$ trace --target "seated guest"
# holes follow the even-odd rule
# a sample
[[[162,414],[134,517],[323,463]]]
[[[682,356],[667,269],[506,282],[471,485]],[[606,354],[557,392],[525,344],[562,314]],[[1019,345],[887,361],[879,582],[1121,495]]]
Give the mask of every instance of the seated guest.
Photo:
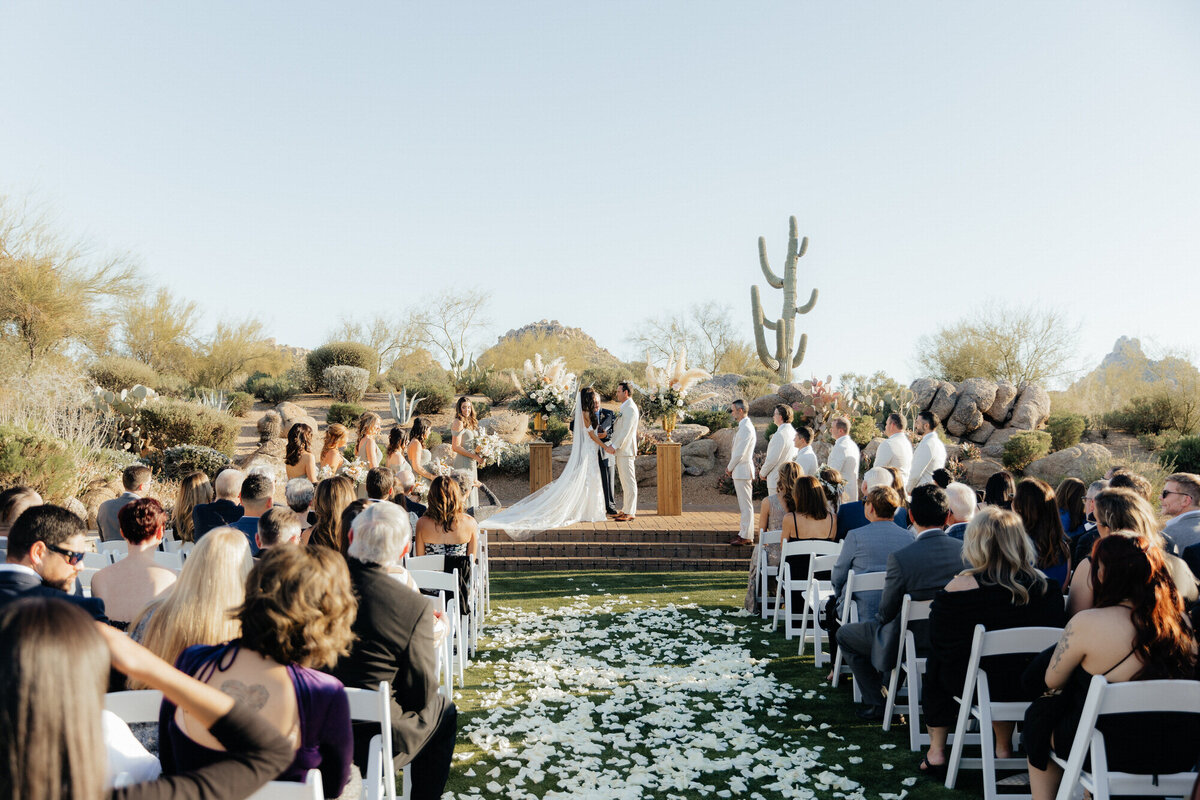
[[[1164,516],[1168,518],[1164,532],[1175,544],[1181,550],[1200,543],[1200,475],[1182,472],[1178,472],[1167,476],[1161,495],[1161,508]]]
[[[273,506],[274,482],[270,477],[262,474],[248,474],[242,483],[240,495],[240,501],[244,511],[244,515],[230,525],[244,533],[251,548],[252,555],[257,556],[259,548],[255,541],[260,517]]]
[[[195,471],[182,478],[171,516],[175,539],[182,542],[193,542],[195,538],[193,524],[193,511],[196,506],[211,503],[213,498],[213,487],[207,474],[202,471]]]
[[[331,665],[348,652],[356,606],[345,563],[339,554],[321,548],[277,547],[267,550],[252,569],[247,581],[245,602],[234,612],[241,625],[241,637],[222,645],[189,647],[179,657],[176,668],[236,697],[251,697],[260,704],[259,713],[289,740],[295,752],[292,762],[277,779],[303,781],[308,769],[319,769],[326,797],[338,797],[349,778],[352,750],[349,704],[342,682],[317,669]],[[165,775],[183,773],[210,763],[219,755],[221,744],[183,709],[164,699],[160,713],[161,758]]]
[[[301,536],[301,525],[299,519],[289,508],[279,507],[274,507],[267,510],[259,519],[256,534],[256,544],[260,552],[281,544],[299,544]]]
[[[893,521],[902,528],[909,528],[911,523],[908,514],[908,494],[905,487],[903,474],[897,466],[884,467],[889,474],[891,480],[890,484],[900,499],[900,504]]]
[[[125,490],[119,497],[101,503],[97,512],[97,523],[101,541],[120,541],[121,535],[117,516],[121,508],[145,495],[150,486],[152,473],[150,468],[143,464],[133,464],[122,471],[122,484]]]
[[[246,476],[241,471],[228,467],[218,474],[214,486],[215,500],[211,503],[196,505],[193,511],[193,525],[194,539],[197,543],[209,531],[217,527],[230,526],[244,515],[245,509],[239,504],[242,484]]]
[[[793,486],[792,497],[793,501],[784,517],[781,538],[783,543],[791,541],[836,541],[836,518],[829,508],[827,496],[818,476],[797,476]],[[790,573],[796,581],[808,578],[809,558],[807,554],[790,555],[786,560]],[[792,596],[788,601],[789,607],[799,609],[805,601],[801,591],[793,591]]]
[[[795,428],[794,446],[796,451],[793,459],[801,468],[803,476],[815,477],[818,473],[819,461],[811,445],[813,432],[810,427],[801,425]]]
[[[839,507],[837,513],[837,540],[842,541],[851,530],[864,526],[868,523],[865,513],[865,504],[863,500],[856,500],[842,503]],[[865,498],[867,493],[880,486],[890,486],[892,478],[890,473],[882,468],[872,468],[866,472],[861,482],[861,496]]]
[[[1090,555],[1091,549],[1098,537],[1095,515],[1094,502],[1097,495],[1105,489],[1109,488],[1108,480],[1103,479],[1094,482],[1088,487],[1084,502],[1084,509],[1087,521],[1084,526],[1084,530],[1072,543],[1072,573],[1076,569],[1079,563]]]
[[[840,472],[828,466],[821,466],[818,471],[818,478],[821,484],[822,490],[825,494],[830,512],[836,517],[837,510],[840,508],[845,482]]]
[[[1070,551],[1059,514],[1054,491],[1047,483],[1036,478],[1024,478],[1017,486],[1011,508],[1021,517],[1025,530],[1033,543],[1036,556],[1035,566],[1061,585],[1067,585],[1070,568]]]
[[[963,483],[951,482],[945,488],[950,509],[950,515],[947,520],[946,532],[948,536],[962,541],[968,524],[976,513],[978,507],[977,496],[972,488]]]
[[[844,542],[832,575],[833,594],[826,609],[826,618],[830,623],[830,640],[836,645],[837,622],[845,607],[844,592],[849,571],[854,570],[856,575],[885,571],[891,554],[915,542],[912,533],[895,525],[892,519],[899,502],[896,491],[887,485],[870,490],[865,497],[868,525],[852,530]],[[855,594],[859,620],[872,620],[878,611],[880,592],[873,591]]]
[[[963,568],[962,543],[947,536],[942,528],[949,512],[945,492],[931,483],[914,489],[911,506],[912,518],[917,531],[916,542],[888,555],[886,581],[875,618],[844,626],[837,632],[837,640],[862,695],[863,707],[857,714],[862,719],[881,720],[883,715],[882,674],[894,667],[899,645],[900,625],[899,615],[904,594],[908,594],[915,600],[929,600]],[[928,631],[924,625],[913,627],[919,647],[928,644]]]
[[[395,491],[395,479],[391,470],[386,467],[375,467],[368,471],[365,482],[368,501],[377,502],[391,500]]]
[[[345,539],[345,534],[349,532],[354,520],[373,502],[367,499],[360,498],[355,500],[344,509],[340,518],[340,529],[343,533],[344,539],[348,546],[348,540]]]
[[[760,511],[759,520],[760,535],[757,540],[750,561],[747,593],[745,603],[745,608],[753,613],[759,613],[758,596],[758,584],[759,548],[766,548],[768,566],[778,567],[781,548],[779,544],[761,545],[761,534],[770,531],[781,531],[783,515],[787,512],[794,483],[800,471],[800,466],[789,460],[779,467],[775,492],[764,498]]]
[[[1154,502],[1152,485],[1148,479],[1123,467],[1114,470],[1109,481],[1109,488],[1127,488],[1134,491],[1149,502]]]
[[[1102,538],[1095,546],[1090,570],[1095,593],[1095,607],[1079,612],[1067,624],[1047,668],[1041,669],[1046,659],[1038,658],[1027,672],[1039,673],[1044,685],[1029,686],[1036,694],[1045,689],[1062,691],[1054,704],[1033,703],[1025,714],[1022,743],[1028,757],[1030,784],[1033,800],[1050,800],[1057,795],[1063,770],[1049,757],[1051,749],[1064,758],[1070,752],[1093,675],[1103,675],[1109,683],[1161,679],[1196,679],[1196,640],[1167,569],[1162,550],[1147,538],[1116,533]],[[1168,712],[1146,719],[1118,716],[1101,720],[1099,728],[1105,739],[1109,770],[1159,774],[1194,770],[1198,731],[1189,715],[1183,723]]]
[[[288,479],[304,478],[311,482],[317,481],[318,471],[316,458],[311,451],[313,431],[310,425],[302,422],[297,422],[292,425],[287,434],[287,445],[285,453],[285,474]]]
[[[948,734],[956,721],[959,709],[954,698],[962,693],[976,625],[981,624],[989,631],[1021,627],[1060,627],[1066,622],[1061,586],[1032,567],[1033,547],[1017,513],[990,506],[975,516],[969,525],[962,553],[969,566],[934,597],[929,624],[931,649],[923,682],[922,706],[931,743],[920,770],[944,779],[948,754],[946,748]],[[1033,656],[985,659],[992,701],[1033,700],[1020,688],[1020,675]],[[996,757],[1011,758],[1014,722],[993,722]]]
[[[285,487],[285,499],[288,506],[297,516],[303,534],[316,523],[316,515],[311,509],[315,496],[315,485],[306,478],[295,478],[288,481]]]
[[[413,800],[435,800],[441,797],[448,775],[456,737],[456,709],[452,702],[439,693],[437,661],[434,635],[435,613],[425,597],[405,587],[388,573],[388,566],[400,562],[412,539],[407,514],[394,504],[373,503],[356,518],[347,536],[349,541],[347,562],[358,607],[353,626],[354,640],[349,654],[340,658],[331,672],[348,687],[375,688],[384,679],[392,684],[392,747],[399,765],[410,765]],[[378,726],[355,726],[355,759],[361,768],[367,763],[366,748]]]
[[[1083,482],[1076,478],[1065,478],[1055,490],[1056,503],[1058,507],[1063,529],[1068,538],[1072,542],[1085,532],[1086,517],[1085,506],[1087,488]]]
[[[459,570],[459,600],[463,614],[467,613],[471,597],[470,589],[473,564],[478,555],[478,524],[464,509],[463,494],[458,483],[453,477],[440,476],[430,485],[428,511],[417,522],[414,551],[415,556],[438,555],[446,556],[444,569],[447,573]]]
[[[316,514],[316,522],[308,532],[307,545],[328,547],[344,554],[346,544],[340,524],[341,517],[346,507],[357,498],[354,483],[348,476],[337,476],[322,481],[316,488],[313,510]]]
[[[17,486],[0,492],[0,537],[8,537],[12,526],[20,515],[28,508],[42,505],[43,501],[39,493],[30,487],[22,486]]]
[[[115,563],[102,569],[93,576],[91,587],[93,597],[103,600],[110,623],[124,631],[147,605],[163,596],[176,583],[177,575],[173,570],[157,565],[154,555],[163,538],[167,515],[158,501],[152,498],[141,498],[123,507],[118,515],[122,536],[128,543],[128,555]]]
[[[0,615],[0,680],[5,688],[0,703],[0,743],[0,782],[9,798],[112,798],[118,800],[129,798],[246,798],[277,776],[293,756],[287,742],[246,703],[185,676],[114,629],[94,623],[85,613],[63,601],[46,598],[30,598],[11,604]],[[114,789],[106,758],[102,714],[110,666],[149,687],[161,691],[166,701],[184,710],[195,729],[219,743],[206,764],[170,779],[149,780]]]
[[[1106,489],[1098,494],[1094,502],[1097,523],[1098,541],[1115,532],[1120,532],[1144,537],[1157,547],[1163,550],[1165,566],[1185,604],[1191,604],[1200,599],[1200,585],[1184,560],[1168,552],[1166,541],[1159,531],[1158,522],[1151,504],[1131,489]],[[1094,595],[1091,577],[1091,562],[1089,556],[1080,562],[1071,581],[1068,607],[1070,615],[1094,606]]]
[[[1010,472],[1003,470],[990,476],[985,483],[983,503],[987,505],[994,506],[1011,510],[1016,488],[1015,480]]]
[[[253,565],[248,544],[240,531],[224,527],[209,532],[195,547],[187,559],[178,579],[164,598],[149,605],[132,624],[131,637],[168,662],[173,664],[185,649],[194,645],[214,645],[237,638],[241,627],[231,612],[244,602],[246,580]],[[131,683],[130,689],[146,688]]]
[[[17,599],[28,596],[61,598],[77,604],[98,620],[106,621],[104,603],[100,598],[88,598],[68,594],[74,590],[77,574],[83,569],[82,562],[87,546],[85,540],[87,530],[83,521],[66,509],[51,504],[28,507],[16,520],[8,535],[6,563],[0,566],[0,608]]]
[[[953,481],[953,475],[945,467],[934,470],[931,476],[932,482],[945,490]]]

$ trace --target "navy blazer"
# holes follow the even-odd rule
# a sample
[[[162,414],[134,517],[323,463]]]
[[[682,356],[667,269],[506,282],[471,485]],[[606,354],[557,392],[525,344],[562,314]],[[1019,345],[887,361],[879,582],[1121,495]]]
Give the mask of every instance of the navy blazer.
[[[245,512],[243,507],[227,499],[218,499],[213,502],[195,506],[192,513],[193,518],[194,540],[198,542],[203,535],[214,528],[231,525],[242,517]]]
[[[90,598],[72,595],[58,589],[45,585],[37,576],[21,571],[2,570],[0,574],[0,610],[13,601],[26,597],[51,597],[67,601],[79,606],[96,620],[107,623],[103,600],[99,598]]]
[[[260,517],[246,517],[244,515],[229,526],[242,532],[246,536],[251,552],[252,557],[257,557],[261,553],[256,539]]]

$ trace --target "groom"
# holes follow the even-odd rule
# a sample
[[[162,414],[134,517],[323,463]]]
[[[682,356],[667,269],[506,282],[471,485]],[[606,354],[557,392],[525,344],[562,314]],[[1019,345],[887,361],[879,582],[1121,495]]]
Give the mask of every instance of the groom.
[[[637,433],[639,425],[640,413],[638,408],[631,398],[630,386],[627,381],[621,381],[618,385],[616,396],[621,405],[616,415],[616,421],[610,442],[605,449],[608,454],[615,457],[623,495],[623,506],[621,512],[615,517],[616,521],[631,521],[635,518],[637,507],[637,488],[635,462],[637,451]]]

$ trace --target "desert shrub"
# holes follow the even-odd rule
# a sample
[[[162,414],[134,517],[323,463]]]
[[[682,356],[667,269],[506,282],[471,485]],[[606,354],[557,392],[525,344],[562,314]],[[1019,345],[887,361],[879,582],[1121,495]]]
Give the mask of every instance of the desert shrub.
[[[241,425],[230,414],[193,403],[167,398],[161,398],[144,406],[138,414],[138,422],[148,445],[155,448],[164,449],[186,444],[208,447],[232,455]]]
[[[116,356],[106,356],[99,359],[87,368],[87,375],[95,384],[116,393],[139,384],[152,388],[160,379],[154,368],[134,359]]]
[[[1044,431],[1026,431],[1015,435],[1006,442],[1003,449],[1002,462],[1005,468],[1017,472],[1021,472],[1032,462],[1047,455],[1050,451],[1052,438],[1050,434]]]
[[[77,472],[79,465],[75,456],[65,443],[47,435],[36,433],[16,426],[0,425],[0,485],[6,486],[19,484],[32,487],[40,493],[47,502],[62,502],[73,496],[77,486]]]
[[[1175,431],[1167,431],[1159,434],[1141,434],[1137,438],[1140,444],[1149,452],[1160,452],[1174,445],[1183,436]]]
[[[236,417],[242,417],[253,408],[254,402],[254,398],[251,394],[241,391],[234,391],[227,394],[226,400],[229,405],[229,413]]]
[[[1161,452],[1159,458],[1164,467],[1172,468],[1176,471],[1196,473],[1200,473],[1200,435],[1194,435],[1180,438]]]
[[[371,391],[385,393],[393,391],[395,388],[387,377],[380,375],[373,379],[370,384]]]
[[[474,408],[476,419],[481,420],[489,416],[491,409],[491,404],[486,401],[474,401],[472,404]]]
[[[190,383],[187,379],[177,375],[159,375],[154,385],[149,386],[160,395],[166,397],[183,398],[190,394],[192,390]]]
[[[1056,452],[1078,444],[1087,426],[1086,418],[1080,414],[1070,413],[1052,413],[1048,419],[1046,428],[1051,436],[1051,451]]]
[[[367,390],[370,376],[369,371],[363,368],[345,365],[336,365],[325,368],[322,374],[322,385],[329,394],[339,401],[346,403],[355,403],[361,401],[365,395]]]
[[[461,394],[484,394],[486,388],[496,376],[493,368],[489,366],[484,366],[472,361],[460,374],[454,382],[454,389]]]
[[[431,450],[436,447],[444,443],[443,435],[436,431],[431,431],[428,435],[425,444],[426,448]]]
[[[213,481],[221,470],[231,465],[230,459],[226,454],[208,447],[185,444],[154,452],[145,460],[152,468],[157,479],[176,481],[197,470],[205,472]]]
[[[300,387],[291,380],[288,376],[272,377],[265,375],[257,375],[250,378],[246,383],[246,390],[258,399],[272,406],[290,400],[300,393]]]
[[[1106,413],[1104,417],[1108,427],[1123,430],[1134,435],[1143,434],[1157,434],[1173,428],[1175,421],[1175,411],[1171,397],[1163,393],[1148,397],[1136,397],[1119,409]]]
[[[628,377],[623,368],[609,367],[590,367],[582,372],[579,377],[579,387],[592,386],[600,395],[602,399],[609,400],[615,399],[618,383]]]
[[[768,494],[765,478],[757,477],[752,482],[752,499],[759,500],[765,498]],[[723,474],[718,479],[716,487],[721,494],[735,495],[734,481],[730,476]],[[765,459],[765,453],[758,453],[753,458],[756,476],[760,475],[762,463]]]
[[[351,428],[355,427],[359,419],[367,410],[362,406],[352,403],[335,402],[331,404],[327,415],[326,424],[331,424],[338,423]]]
[[[773,435],[778,431],[778,427],[773,421],[768,424],[764,430],[764,439],[769,441]]]
[[[500,405],[506,403],[517,395],[517,390],[509,376],[493,375],[480,393],[485,395],[493,405]]]
[[[709,428],[711,432],[734,426],[731,416],[725,409],[708,409],[702,410],[694,409],[687,412],[683,420],[684,424],[698,424]]]
[[[873,416],[869,415],[862,415],[857,417],[852,421],[849,435],[852,441],[861,448],[866,446],[872,439],[880,433],[877,423]]]
[[[415,413],[419,415],[429,415],[439,413],[451,403],[455,396],[452,388],[448,381],[444,380],[438,381],[419,378],[406,382],[403,386],[411,400],[415,395],[421,397]]]
[[[315,349],[307,355],[306,364],[309,377],[313,384],[321,385],[326,368],[333,366],[351,366],[366,370],[369,377],[374,371],[378,363],[378,354],[369,346],[356,342],[334,342]]]
[[[523,477],[528,475],[530,457],[528,444],[510,444],[502,451],[496,464],[488,467],[484,471],[493,470],[511,477]]]
[[[761,396],[767,394],[768,382],[765,378],[757,376],[748,376],[740,379],[737,384],[738,389],[742,399],[748,402]]]
[[[555,418],[547,418],[547,429],[540,433],[541,438],[555,447],[560,446],[570,433],[570,427],[564,422]],[[532,420],[529,425],[529,436],[536,439],[540,432],[534,431]]]

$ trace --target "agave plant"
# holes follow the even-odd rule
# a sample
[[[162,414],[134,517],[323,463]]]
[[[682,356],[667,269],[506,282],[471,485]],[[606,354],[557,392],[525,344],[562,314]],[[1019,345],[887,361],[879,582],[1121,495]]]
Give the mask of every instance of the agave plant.
[[[232,403],[226,400],[226,393],[222,390],[216,390],[202,389],[197,392],[196,401],[200,405],[229,413]]]
[[[394,392],[389,392],[389,401],[391,413],[393,418],[400,427],[408,424],[415,413],[417,406],[421,399],[420,397],[414,394],[411,402],[408,401],[406,389],[402,387],[401,395],[398,400]]]

